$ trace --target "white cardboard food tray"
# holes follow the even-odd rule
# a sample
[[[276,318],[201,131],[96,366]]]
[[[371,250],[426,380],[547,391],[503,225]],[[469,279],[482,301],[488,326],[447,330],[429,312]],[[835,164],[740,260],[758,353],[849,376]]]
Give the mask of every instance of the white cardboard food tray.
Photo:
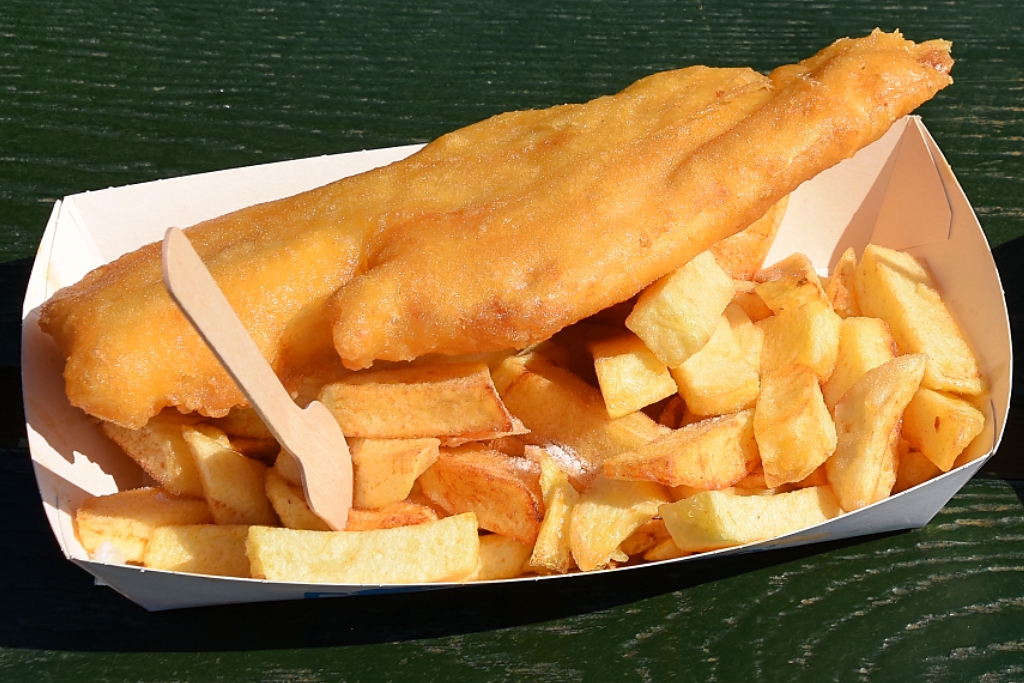
[[[38,328],[38,307],[59,288],[74,283],[92,269],[144,244],[159,240],[169,225],[185,226],[255,203],[282,197],[399,159],[419,148],[411,146],[276,163],[71,195],[55,204],[32,270],[23,310],[23,380],[29,445],[46,516],[65,556],[105,583],[150,611],[204,605],[456,587],[460,584],[396,586],[290,584],[183,574],[92,561],[74,535],[72,513],[84,498],[144,484],[142,472],[100,433],[99,429],[66,400],[62,375],[63,360],[54,342]],[[971,207],[940,150],[918,118],[910,117],[898,121],[882,139],[800,187],[793,195],[768,264],[799,250],[808,255],[820,272],[827,272],[846,247],[861,249],[870,241],[913,252],[927,261],[946,299],[979,355],[991,388],[986,401],[987,428],[961,459],[966,463],[923,485],[815,527],[766,542],[671,561],[700,562],[706,558],[913,528],[926,524],[993,453],[1002,436],[1010,399],[1012,362],[1009,325],[1004,296],[987,241]],[[514,580],[572,580],[572,575]],[[643,571],[644,565],[612,571]]]

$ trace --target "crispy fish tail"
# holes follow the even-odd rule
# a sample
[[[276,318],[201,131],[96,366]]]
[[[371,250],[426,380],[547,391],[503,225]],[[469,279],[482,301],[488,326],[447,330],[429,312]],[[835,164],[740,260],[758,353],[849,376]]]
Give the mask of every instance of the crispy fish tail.
[[[937,40],[919,44],[903,39],[899,33],[887,34],[877,30],[864,39],[842,39],[806,61],[777,69],[770,75],[777,93],[764,107],[684,160],[675,171],[672,181],[681,200],[679,222],[698,231],[713,230],[720,224],[747,225],[764,214],[769,208],[809,178],[853,155],[860,149],[881,137],[896,120],[910,113],[952,82],[949,72],[952,66],[949,41]],[[666,235],[665,255],[685,253],[689,236],[681,234]],[[667,257],[665,266],[672,268],[672,257]]]

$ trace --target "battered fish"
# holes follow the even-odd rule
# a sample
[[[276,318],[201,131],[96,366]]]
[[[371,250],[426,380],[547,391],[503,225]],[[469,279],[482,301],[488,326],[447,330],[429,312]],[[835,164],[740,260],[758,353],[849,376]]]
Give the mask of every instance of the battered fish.
[[[651,75],[616,95],[583,104],[504,114],[446,135],[404,161],[289,198],[252,207],[188,228],[188,234],[262,350],[287,385],[294,388],[319,367],[340,361],[350,368],[363,368],[378,360],[407,360],[429,353],[461,354],[522,347],[549,337],[563,327],[628,298],[719,240],[746,227],[803,182],[881,136],[893,123],[950,83],[949,42],[939,40],[918,44],[877,31],[862,39],[842,39],[807,61],[779,68],[767,76],[745,69],[691,68]],[[67,357],[65,375],[70,401],[92,415],[129,427],[138,427],[167,405],[218,417],[245,400],[167,296],[160,278],[159,245],[150,245],[95,271],[44,304],[40,321]]]

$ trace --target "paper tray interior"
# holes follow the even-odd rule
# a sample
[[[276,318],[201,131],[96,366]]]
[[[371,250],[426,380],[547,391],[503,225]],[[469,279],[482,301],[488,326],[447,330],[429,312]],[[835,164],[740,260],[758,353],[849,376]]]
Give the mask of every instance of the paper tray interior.
[[[92,269],[142,245],[159,240],[168,225],[186,226],[255,203],[283,197],[399,159],[419,149],[413,146],[299,160],[167,180],[70,196],[55,205],[35,260],[23,309],[23,383],[29,444],[46,516],[65,555],[103,582],[149,610],[213,604],[308,598],[371,592],[444,588],[459,584],[408,586],[322,586],[200,576],[106,564],[91,560],[74,535],[72,513],[84,498],[144,485],[142,471],[118,450],[83,413],[67,403],[62,376],[63,361],[54,342],[38,328],[38,307],[59,288],[76,282]],[[910,116],[896,123],[882,139],[800,187],[793,195],[768,264],[799,250],[811,258],[819,272],[826,274],[847,246],[859,252],[869,242],[906,250],[927,260],[945,299],[979,355],[990,389],[984,408],[989,425],[951,471],[923,485],[820,525],[767,542],[669,561],[698,562],[704,558],[911,528],[926,524],[995,451],[1004,430],[1011,389],[1011,345],[1005,301],[991,252],[973,211],[939,149],[919,119]],[[512,582],[572,579],[568,576],[517,579]],[[613,571],[643,571],[643,565]]]

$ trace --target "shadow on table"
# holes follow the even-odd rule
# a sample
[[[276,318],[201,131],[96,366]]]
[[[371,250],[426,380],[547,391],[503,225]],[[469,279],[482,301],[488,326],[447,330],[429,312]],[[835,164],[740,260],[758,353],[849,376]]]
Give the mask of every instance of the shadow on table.
[[[1004,292],[1011,328],[1011,336],[1013,340],[1024,340],[1024,266],[1024,235],[1001,245],[993,249],[993,255],[1000,277]],[[1016,371],[1018,364],[1024,357],[1024,352],[1015,352],[1014,373],[1015,378],[1021,377]],[[1017,393],[1021,393],[1024,387],[1017,388]]]
[[[210,607],[149,613],[108,588],[93,585],[92,577],[63,558],[42,513],[31,469],[23,451],[0,451],[0,553],[11,560],[0,566],[0,586],[4,587],[0,625],[0,648],[77,651],[158,652],[195,651],[236,651],[369,644],[433,638],[533,624],[608,609],[741,574],[796,561],[813,555],[866,542],[867,538],[741,556],[689,566],[651,566],[638,571],[584,575],[565,580],[496,585],[477,585],[426,592]]]
[[[993,254],[1003,286],[1014,348],[1013,374],[1015,381],[1007,422],[1000,447],[994,456],[983,467],[983,473],[1009,479],[1024,480],[1024,416],[1021,411],[1024,400],[1024,375],[1016,371],[1024,359],[1024,350],[1015,348],[1024,338],[1024,267],[1024,237],[1020,237],[993,249]]]
[[[0,405],[4,406],[0,413],[0,447],[14,447],[25,434],[24,412],[22,403],[20,370],[21,330],[21,309],[33,261],[27,258],[0,264]]]

